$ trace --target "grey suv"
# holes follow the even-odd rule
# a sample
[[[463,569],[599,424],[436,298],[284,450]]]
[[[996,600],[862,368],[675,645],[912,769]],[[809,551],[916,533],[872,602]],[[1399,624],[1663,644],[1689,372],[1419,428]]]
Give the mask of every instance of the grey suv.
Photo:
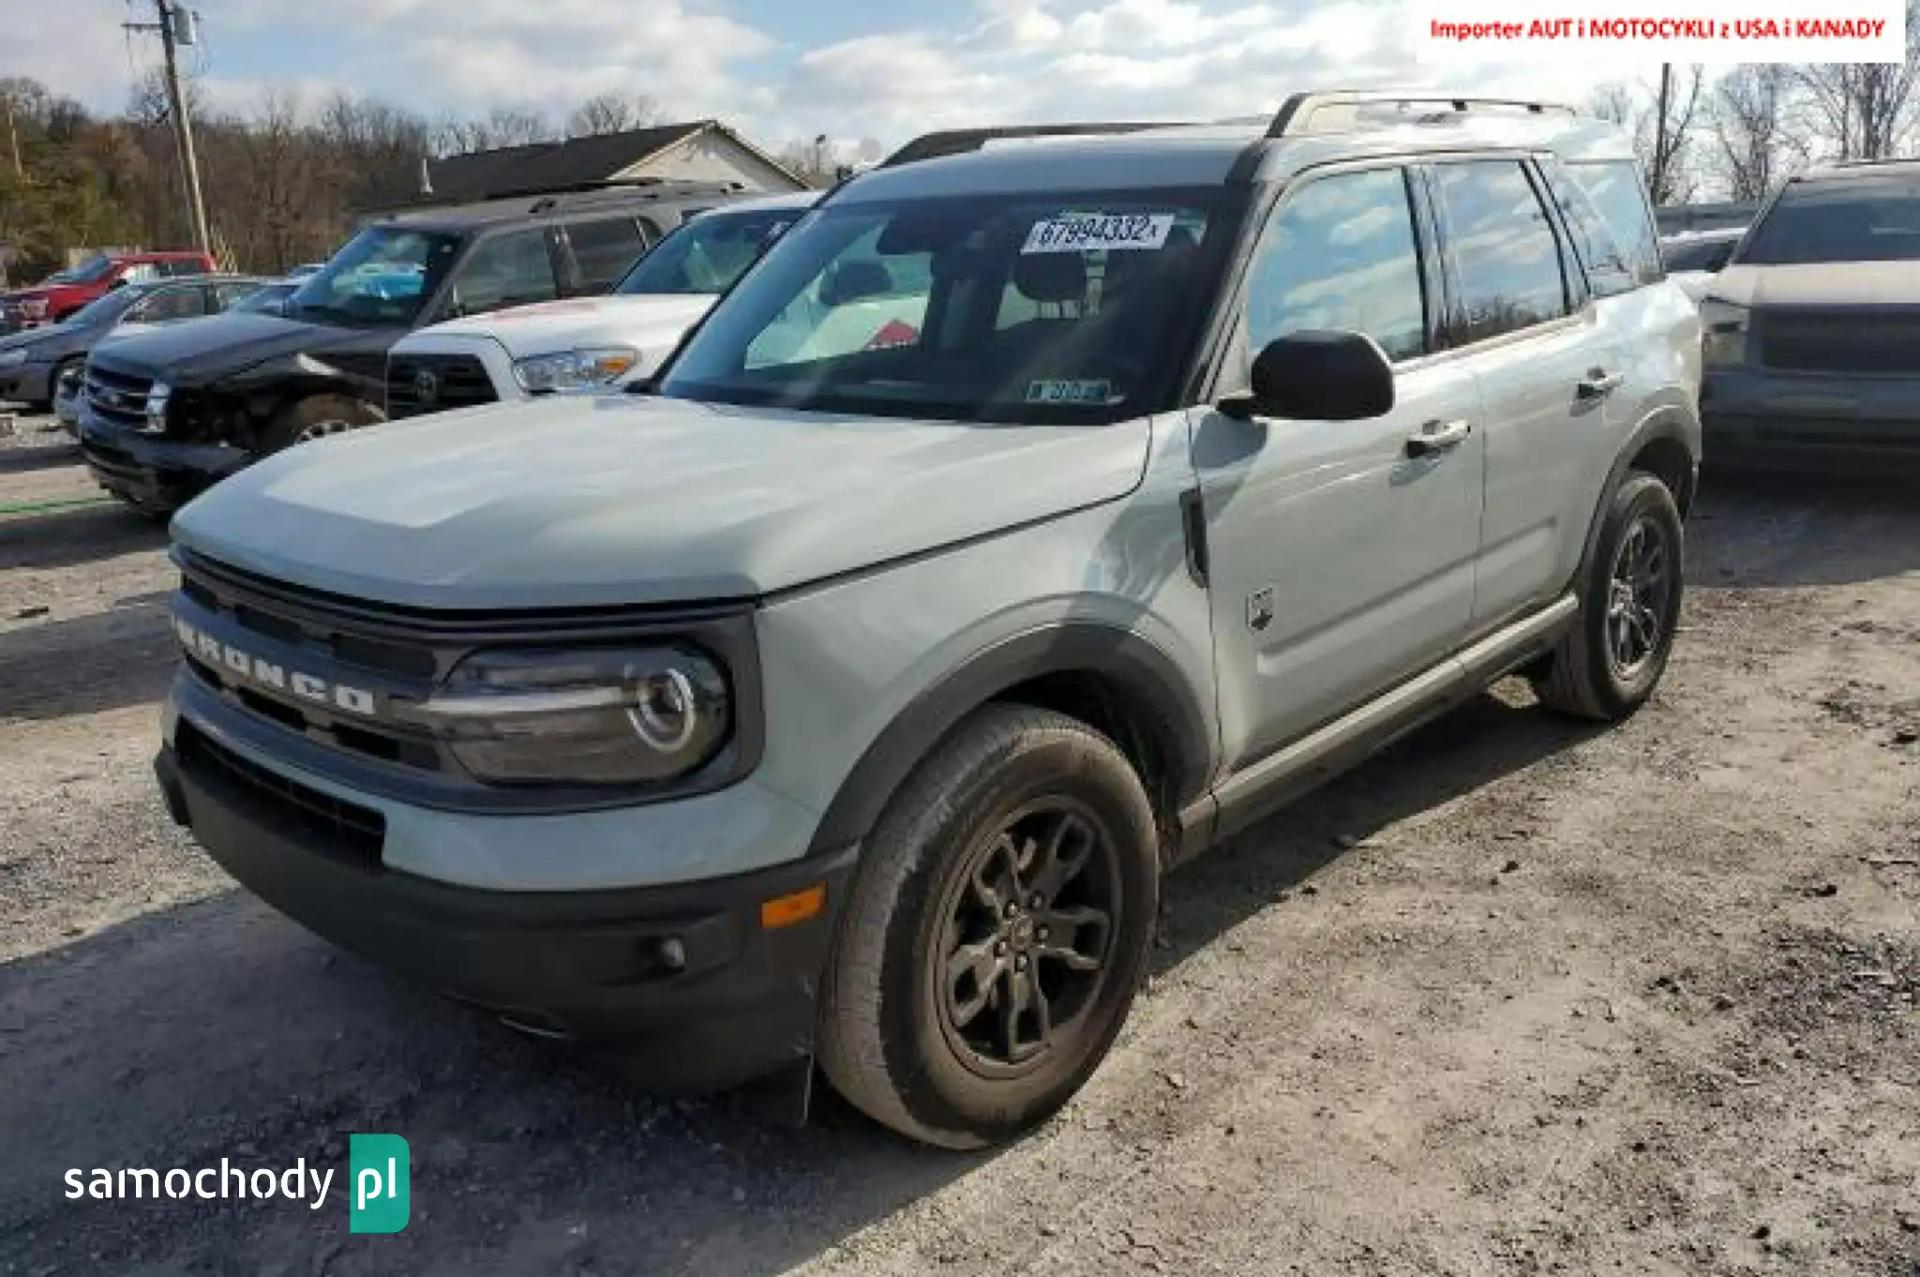
[[[1762,468],[1825,468],[1866,473],[1920,470],[1920,381],[1915,378],[1916,339],[1920,339],[1920,160],[1844,164],[1791,179],[1771,198],[1723,271],[1709,284],[1702,306],[1706,372],[1701,408],[1713,461]]]
[[[198,499],[176,518],[178,671],[157,770],[175,816],[245,885],[311,928],[540,1034],[615,1043],[660,1083],[716,1086],[814,1060],[853,1103],[903,1133],[953,1147],[1007,1138],[1065,1103],[1114,1041],[1144,970],[1163,871],[1506,673],[1530,675],[1549,707],[1607,721],[1632,713],[1662,676],[1680,607],[1682,524],[1698,462],[1698,327],[1693,305],[1661,276],[1627,138],[1544,107],[1335,95],[1294,98],[1270,126],[1165,128],[1073,137],[948,135],[842,186],[790,230],[701,323],[648,392],[499,405],[321,442],[271,458]]]

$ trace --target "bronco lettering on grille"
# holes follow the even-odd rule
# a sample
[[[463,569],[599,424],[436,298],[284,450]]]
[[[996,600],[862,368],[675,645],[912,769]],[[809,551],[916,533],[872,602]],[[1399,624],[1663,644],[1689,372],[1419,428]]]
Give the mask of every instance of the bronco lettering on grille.
[[[345,684],[332,682],[307,672],[292,670],[222,641],[177,617],[173,621],[176,633],[186,652],[203,663],[260,686],[288,693],[300,699],[371,717],[378,713],[374,692]]]

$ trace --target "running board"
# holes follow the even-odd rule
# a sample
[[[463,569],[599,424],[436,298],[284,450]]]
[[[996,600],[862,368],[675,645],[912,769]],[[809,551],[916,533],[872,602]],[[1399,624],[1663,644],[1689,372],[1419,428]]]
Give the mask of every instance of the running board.
[[[1547,607],[1501,629],[1358,708],[1228,776],[1208,796],[1181,813],[1183,832],[1178,858],[1182,860],[1260,820],[1288,802],[1328,781],[1427,721],[1466,700],[1500,678],[1546,653],[1578,612],[1577,598],[1568,593]]]

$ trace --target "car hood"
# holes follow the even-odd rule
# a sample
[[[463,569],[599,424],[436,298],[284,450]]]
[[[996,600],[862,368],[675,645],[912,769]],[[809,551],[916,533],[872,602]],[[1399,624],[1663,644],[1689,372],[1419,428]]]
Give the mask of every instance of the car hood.
[[[0,291],[0,302],[14,303],[37,299],[49,298],[62,288],[71,287],[70,285],[55,285],[53,286],[36,286],[4,291]]]
[[[1913,306],[1920,303],[1920,261],[1823,263],[1794,265],[1732,265],[1715,277],[1707,296],[1742,306],[1849,307],[1888,305]]]
[[[73,328],[65,324],[61,324],[28,329],[0,338],[0,352],[26,347],[52,347],[59,344],[65,344],[64,340],[83,330]]]
[[[717,298],[707,295],[635,295],[572,298],[523,306],[446,322],[421,330],[406,339],[406,348],[439,336],[484,337],[498,342],[514,357],[554,353],[579,347],[602,345],[626,345],[645,350],[665,342],[670,345],[709,310]]]
[[[100,366],[189,386],[203,384],[278,356],[300,353],[323,355],[329,348],[351,344],[364,330],[309,323],[265,314],[238,312],[207,317],[198,321],[154,326],[150,331],[134,333],[113,342],[110,354],[102,349]]]
[[[1146,420],[1101,427],[974,425],[731,407],[627,394],[504,405],[433,415],[284,451],[215,486],[176,516],[173,534],[185,549],[280,580],[353,597],[425,608],[510,608],[638,603],[753,597],[994,533],[1122,496],[1141,481],[1151,433]]]

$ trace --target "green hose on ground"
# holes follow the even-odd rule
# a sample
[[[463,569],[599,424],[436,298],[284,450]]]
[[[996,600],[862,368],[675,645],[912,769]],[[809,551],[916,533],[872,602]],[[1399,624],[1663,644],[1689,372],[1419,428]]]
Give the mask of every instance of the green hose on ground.
[[[114,504],[115,498],[102,494],[85,496],[12,503],[0,503],[0,518],[59,510]]]

